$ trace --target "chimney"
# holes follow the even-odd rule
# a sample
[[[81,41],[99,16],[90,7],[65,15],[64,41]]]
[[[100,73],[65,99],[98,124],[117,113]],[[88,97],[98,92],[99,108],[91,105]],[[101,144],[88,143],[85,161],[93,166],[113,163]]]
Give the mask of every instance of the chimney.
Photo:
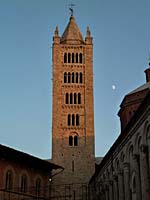
[[[146,82],[150,82],[150,67],[149,68],[148,68],[144,71],[146,75]],[[149,62],[149,67],[150,65],[150,64]]]

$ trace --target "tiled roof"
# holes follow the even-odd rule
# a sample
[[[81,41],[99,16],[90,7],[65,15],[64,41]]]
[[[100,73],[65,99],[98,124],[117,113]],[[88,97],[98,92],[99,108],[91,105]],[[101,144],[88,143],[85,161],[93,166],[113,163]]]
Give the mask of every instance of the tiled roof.
[[[83,39],[82,35],[75,21],[75,18],[72,16],[71,15],[70,20],[63,34],[62,35],[61,39],[61,43],[72,44],[82,44],[84,42]]]

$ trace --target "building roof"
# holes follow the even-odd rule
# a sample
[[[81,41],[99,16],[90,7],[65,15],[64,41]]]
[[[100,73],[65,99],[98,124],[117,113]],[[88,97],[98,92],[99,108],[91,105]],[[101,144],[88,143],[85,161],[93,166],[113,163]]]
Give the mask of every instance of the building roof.
[[[135,94],[133,93],[139,92],[145,90],[150,89],[150,82],[146,82],[146,83],[139,87],[127,94],[128,95]]]
[[[72,17],[71,15],[70,20],[63,34],[62,35],[61,40],[60,38],[61,43],[72,44],[82,44],[84,43],[82,35],[75,21],[75,19],[73,15]]]
[[[100,171],[111,157],[113,156],[113,153],[121,142],[126,136],[127,138],[130,131],[148,107],[149,107],[150,110],[150,91],[146,96],[142,103],[141,104],[138,109],[129,122],[118,137],[114,143],[104,157],[99,165],[99,167],[98,165],[94,174],[90,180],[90,183],[92,183],[99,173]]]
[[[29,154],[19,151],[9,147],[5,146],[1,144],[0,145],[0,160],[2,159],[14,162],[18,164],[22,164],[31,168],[32,168],[46,172],[50,172],[53,169],[58,169],[63,167],[57,165],[33,156]]]

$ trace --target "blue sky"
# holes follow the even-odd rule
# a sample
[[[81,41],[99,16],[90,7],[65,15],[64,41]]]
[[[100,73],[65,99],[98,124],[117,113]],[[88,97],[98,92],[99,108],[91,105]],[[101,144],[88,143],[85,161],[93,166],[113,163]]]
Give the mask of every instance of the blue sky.
[[[84,37],[88,25],[89,26],[93,37],[94,49],[94,73],[95,129],[96,156],[102,156],[106,153],[120,133],[120,123],[116,113],[119,111],[119,106],[125,94],[129,92],[145,82],[144,70],[148,67],[148,59],[150,51],[150,0],[85,0],[76,0],[72,1],[66,0],[0,0],[0,90],[1,94],[0,99],[0,143],[20,150],[42,158],[51,158],[51,135],[52,81],[52,63],[51,59],[52,49],[52,38],[56,25],[58,25],[60,35],[62,34],[68,22],[70,14],[68,5],[72,2],[76,5],[74,13],[76,21]],[[112,85],[116,86],[116,90],[112,90]]]

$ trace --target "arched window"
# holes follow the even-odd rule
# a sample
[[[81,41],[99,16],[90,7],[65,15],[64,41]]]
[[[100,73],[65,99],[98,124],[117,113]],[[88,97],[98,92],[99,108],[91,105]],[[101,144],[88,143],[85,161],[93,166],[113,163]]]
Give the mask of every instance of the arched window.
[[[67,105],[69,102],[69,95],[70,94],[66,93],[66,97],[65,102]]]
[[[78,73],[76,71],[76,83],[78,83]]]
[[[5,183],[5,189],[7,190],[11,190],[13,186],[13,174],[11,170],[9,170],[6,172]]]
[[[72,83],[74,83],[74,71],[72,74]]]
[[[68,83],[71,83],[71,75],[69,71],[68,76]]]
[[[81,64],[82,62],[82,53],[79,54],[79,60]]]
[[[78,103],[76,102],[77,96],[75,92],[74,95],[74,104]]]
[[[68,63],[72,62],[71,61],[71,55],[72,54],[68,53]]]
[[[36,181],[36,189],[35,193],[36,191],[36,196],[40,196],[41,192],[41,179],[39,177]]]
[[[131,145],[129,151],[129,157],[131,161],[133,158],[133,145]]]
[[[74,146],[78,146],[78,136],[76,134],[74,137]]]
[[[64,63],[67,63],[67,53],[65,53],[64,56]]]
[[[68,114],[68,126],[72,125],[71,124],[71,116],[72,115]]]
[[[80,83],[83,83],[83,79],[82,72],[80,72]]]
[[[26,175],[22,175],[21,178],[21,192],[25,193],[26,191],[27,193],[27,176]]]
[[[76,63],[78,63],[78,53],[76,53]]]
[[[64,83],[67,83],[67,73],[65,71],[64,76]]]
[[[74,103],[73,102],[73,95],[74,94],[70,93],[70,104]]]
[[[71,133],[71,135],[69,137],[69,146],[78,146],[78,134],[75,132]]]
[[[72,63],[74,63],[74,53],[72,53]]]
[[[76,118],[76,126],[79,126],[79,115],[77,113]]]
[[[74,172],[74,161],[72,161],[72,172]]]
[[[69,136],[69,146],[73,146],[73,137],[71,136]]]
[[[81,104],[81,95],[82,94],[78,93],[78,104]]]
[[[76,115],[72,114],[72,126],[76,125],[75,124],[75,116]]]

